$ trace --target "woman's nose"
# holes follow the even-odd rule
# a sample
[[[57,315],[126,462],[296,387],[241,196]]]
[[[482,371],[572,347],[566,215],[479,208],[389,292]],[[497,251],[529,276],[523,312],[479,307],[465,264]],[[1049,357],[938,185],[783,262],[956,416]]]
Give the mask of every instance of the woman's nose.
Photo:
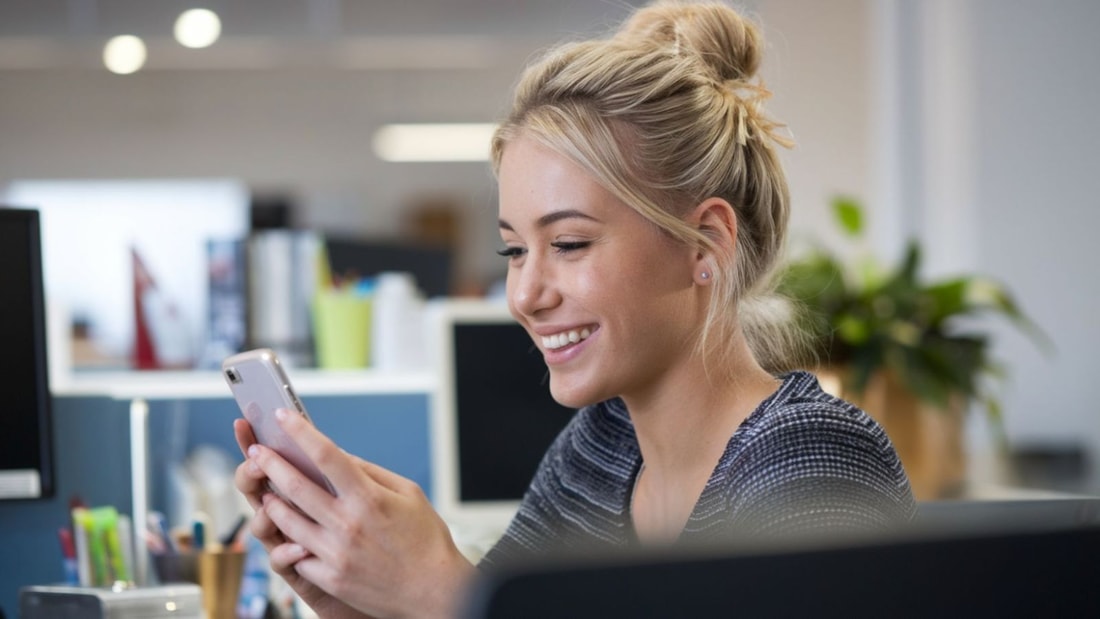
[[[551,308],[560,303],[560,296],[557,292],[549,269],[545,268],[540,258],[529,255],[524,264],[517,268],[509,270],[507,277],[507,285],[509,301],[515,311],[527,316],[533,316],[543,310]]]

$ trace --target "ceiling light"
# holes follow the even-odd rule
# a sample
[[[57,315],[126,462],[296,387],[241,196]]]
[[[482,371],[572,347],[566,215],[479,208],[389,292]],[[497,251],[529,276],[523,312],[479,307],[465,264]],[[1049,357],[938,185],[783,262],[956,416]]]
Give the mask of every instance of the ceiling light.
[[[191,48],[203,48],[212,45],[219,37],[221,30],[220,18],[211,10],[198,8],[185,11],[177,18],[174,28],[175,39],[182,45]]]
[[[107,69],[116,74],[129,74],[138,71],[144,64],[147,56],[146,47],[142,39],[132,35],[120,35],[112,38],[106,43],[103,53],[103,60]]]
[[[453,123],[449,124],[393,124],[381,126],[372,137],[373,150],[378,157],[386,161],[397,162],[464,161],[486,161],[489,157],[491,137],[497,125],[490,123]]]

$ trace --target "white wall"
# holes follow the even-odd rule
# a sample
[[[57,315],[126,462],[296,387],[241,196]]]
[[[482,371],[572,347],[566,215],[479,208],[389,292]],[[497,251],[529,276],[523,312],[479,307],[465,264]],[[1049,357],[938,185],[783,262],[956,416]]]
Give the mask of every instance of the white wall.
[[[756,13],[763,26],[767,46],[762,73],[767,86],[775,94],[768,108],[777,120],[786,123],[797,145],[782,155],[790,183],[792,204],[790,250],[799,252],[809,241],[822,239],[840,252],[850,248],[850,243],[840,243],[829,208],[830,199],[841,194],[861,198],[872,208],[872,87],[873,65],[870,3],[866,0],[760,0]]]
[[[1006,404],[1009,435],[1015,442],[1083,442],[1090,446],[1095,467],[1094,486],[1100,488],[1100,410],[1093,390],[1100,348],[1100,279],[1095,270],[1098,260],[1096,233],[1100,228],[1100,39],[1095,35],[1100,23],[1100,3],[1084,0],[1048,3],[1037,0],[973,0],[971,36],[974,50],[976,110],[974,129],[978,138],[975,184],[980,225],[975,243],[980,268],[1003,279],[1016,291],[1023,306],[1053,339],[1057,350],[1049,359],[1016,333],[1003,333],[994,350],[1010,364],[1012,375]]]
[[[883,0],[881,5],[899,36],[879,42],[885,55],[895,58],[895,133],[885,142],[896,154],[891,182],[901,204],[899,219],[903,231],[925,241],[928,272],[937,276],[978,271],[1005,282],[1027,314],[1053,339],[1056,351],[1050,356],[1004,322],[989,321],[994,356],[1009,370],[1003,393],[1005,427],[1012,446],[1078,445],[1090,450],[1094,472],[1084,487],[1100,489],[1100,415],[1088,387],[1096,368],[1100,334],[1094,308],[1100,300],[1100,281],[1092,271],[1098,255],[1092,236],[1100,221],[1095,197],[1100,194],[1100,160],[1096,148],[1100,135],[1096,112],[1100,107],[1100,41],[1094,34],[1100,23],[1100,4],[1086,1],[1047,3],[1036,0]],[[970,443],[977,453],[991,448],[990,431],[979,416],[972,416]]]

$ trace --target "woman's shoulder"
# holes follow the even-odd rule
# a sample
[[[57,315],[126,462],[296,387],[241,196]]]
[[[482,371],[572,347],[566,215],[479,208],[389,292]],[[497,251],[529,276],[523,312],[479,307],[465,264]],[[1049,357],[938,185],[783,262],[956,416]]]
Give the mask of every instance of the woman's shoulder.
[[[723,506],[737,515],[730,520],[747,524],[752,531],[818,530],[836,526],[884,527],[910,519],[915,508],[909,483],[897,453],[882,427],[863,410],[822,390],[814,374],[801,371],[784,375],[782,387],[748,418],[731,441],[714,478],[716,510]]]
[[[885,431],[871,416],[855,405],[823,390],[814,374],[806,371],[794,371],[782,376],[782,383],[779,389],[755,411],[746,422],[746,439],[751,441],[800,439],[813,440],[825,435],[867,440],[879,445],[883,449],[893,450]]]
[[[732,440],[724,460],[730,474],[741,479],[763,477],[768,479],[845,477],[894,488],[908,487],[907,478],[894,446],[882,427],[864,411],[849,402],[824,392],[813,374],[800,371],[785,375],[782,387],[749,418]]]

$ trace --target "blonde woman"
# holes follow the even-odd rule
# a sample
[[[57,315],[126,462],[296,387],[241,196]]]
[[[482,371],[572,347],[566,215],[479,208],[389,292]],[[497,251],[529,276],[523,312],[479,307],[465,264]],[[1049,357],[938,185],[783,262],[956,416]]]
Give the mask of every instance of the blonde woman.
[[[659,3],[640,9],[609,38],[564,44],[528,68],[518,85],[512,109],[492,140],[492,157],[500,188],[499,219],[510,309],[544,355],[555,400],[581,410],[548,451],[510,527],[484,560],[484,567],[561,550],[595,551],[653,543],[707,543],[738,538],[884,529],[912,518],[915,507],[909,484],[892,445],[878,425],[856,407],[823,393],[812,374],[796,370],[800,336],[785,305],[769,289],[769,277],[782,249],[788,220],[788,188],[775,149],[786,142],[761,107],[768,94],[756,77],[762,46],[757,27],[724,4]],[[476,568],[463,558],[420,488],[407,480],[348,454],[292,414],[280,421],[339,490],[335,499],[269,450],[254,444],[248,425],[239,420],[234,430],[249,458],[238,470],[237,485],[257,510],[251,529],[268,547],[273,567],[323,616],[442,615],[453,611]],[[263,490],[270,478],[303,512]]]

